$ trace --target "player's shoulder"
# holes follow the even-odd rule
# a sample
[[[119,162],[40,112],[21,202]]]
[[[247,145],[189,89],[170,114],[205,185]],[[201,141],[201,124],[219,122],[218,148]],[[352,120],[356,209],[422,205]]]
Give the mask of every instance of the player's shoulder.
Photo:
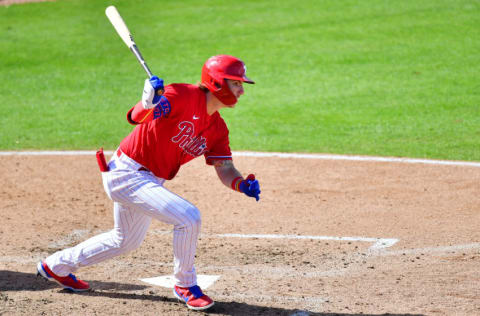
[[[197,100],[201,100],[201,94],[203,93],[200,88],[196,85],[189,84],[183,83],[173,83],[166,86],[165,87],[164,97],[172,104],[182,104],[182,106],[195,103]]]
[[[193,94],[201,92],[200,88],[196,85],[184,83],[173,83],[166,86],[165,87],[165,93],[168,94],[182,95],[187,94]]]

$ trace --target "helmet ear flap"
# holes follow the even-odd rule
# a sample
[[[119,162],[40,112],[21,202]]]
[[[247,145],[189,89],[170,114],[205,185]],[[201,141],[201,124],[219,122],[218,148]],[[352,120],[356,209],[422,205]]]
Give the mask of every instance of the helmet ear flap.
[[[230,89],[226,80],[224,78],[222,84],[215,82],[215,86],[220,88],[216,90],[211,92],[224,104],[227,105],[232,105],[236,103],[237,102],[237,98],[236,97]]]

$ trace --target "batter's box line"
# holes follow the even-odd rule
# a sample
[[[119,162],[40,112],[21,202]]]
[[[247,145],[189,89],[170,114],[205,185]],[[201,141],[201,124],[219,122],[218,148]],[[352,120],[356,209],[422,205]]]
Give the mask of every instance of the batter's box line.
[[[309,240],[324,240],[341,241],[364,242],[369,242],[374,244],[368,248],[369,251],[381,251],[392,246],[397,243],[400,239],[392,238],[381,238],[359,237],[345,237],[323,236],[294,235],[265,234],[233,234],[230,233],[226,234],[200,234],[204,237],[225,238],[265,239],[286,239]],[[159,235],[165,235],[171,233],[171,231],[159,230],[153,230],[152,233]]]
[[[265,234],[217,234],[216,237],[246,238],[269,239],[290,239],[323,240],[343,241],[362,242],[369,242],[374,244],[368,248],[369,251],[377,251],[382,250],[388,248],[392,246],[399,241],[399,239],[393,238],[380,238],[358,237],[345,237],[323,236],[316,236],[294,235],[287,235]]]

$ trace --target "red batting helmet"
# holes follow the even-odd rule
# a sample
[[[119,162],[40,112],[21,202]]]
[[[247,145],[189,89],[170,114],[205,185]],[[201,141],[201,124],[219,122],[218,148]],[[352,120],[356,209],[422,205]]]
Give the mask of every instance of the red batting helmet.
[[[237,80],[254,85],[254,81],[251,80],[245,75],[246,71],[246,66],[241,60],[233,56],[227,55],[217,55],[209,58],[205,63],[202,69],[201,83],[217,97],[220,101],[226,105],[231,105],[236,103],[237,99],[233,93],[231,92],[225,79]]]

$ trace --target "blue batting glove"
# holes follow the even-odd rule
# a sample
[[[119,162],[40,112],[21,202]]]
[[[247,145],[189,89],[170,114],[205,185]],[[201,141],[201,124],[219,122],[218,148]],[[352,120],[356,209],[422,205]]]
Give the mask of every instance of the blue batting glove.
[[[260,198],[259,195],[261,193],[260,188],[260,186],[258,180],[256,180],[254,175],[250,174],[247,178],[247,179],[242,181],[239,186],[240,191],[250,197],[254,197],[258,202]]]
[[[154,104],[158,104],[163,93],[164,89],[164,81],[156,76],[152,76],[149,80],[155,92],[152,102]],[[158,91],[161,91],[161,93],[158,93]]]
[[[163,80],[153,75],[150,79],[145,79],[144,87],[142,97],[142,104],[145,109],[150,109],[155,107],[160,102],[164,89]]]

